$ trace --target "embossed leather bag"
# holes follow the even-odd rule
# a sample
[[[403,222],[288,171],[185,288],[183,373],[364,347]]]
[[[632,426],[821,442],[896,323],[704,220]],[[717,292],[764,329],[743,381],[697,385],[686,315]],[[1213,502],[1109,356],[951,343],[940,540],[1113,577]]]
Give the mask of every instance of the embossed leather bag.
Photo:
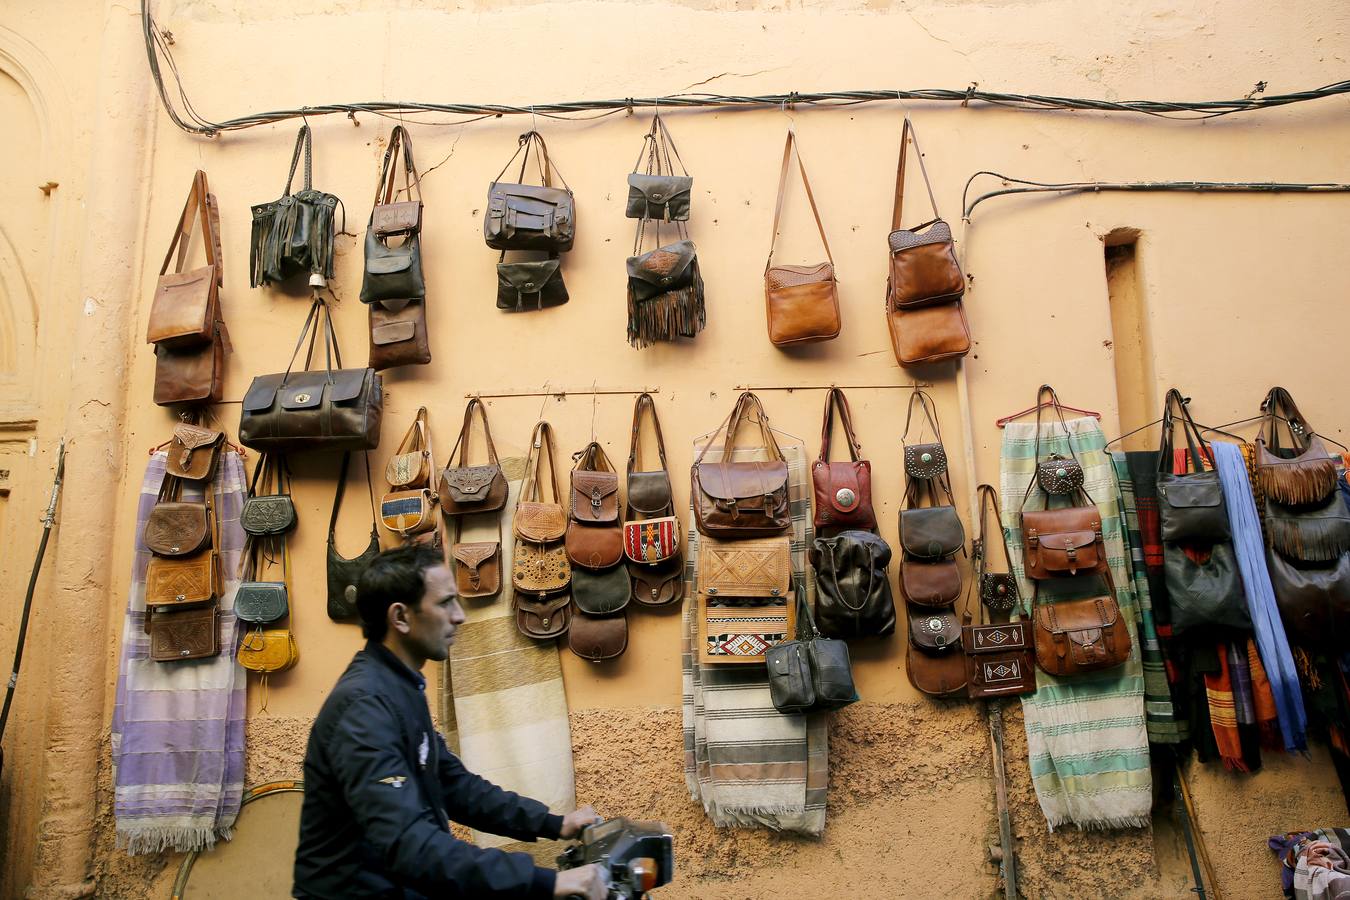
[[[147,342],[171,349],[183,350],[202,347],[213,342],[219,313],[219,289],[223,283],[223,266],[220,259],[220,247],[218,209],[214,196],[209,191],[205,172],[198,170],[161,269],[152,301],[147,332]],[[202,240],[205,247],[206,265],[189,271],[183,271],[191,245],[193,227],[199,217],[201,221]],[[176,250],[178,256],[173,272],[169,271]]]
[[[501,522],[497,519],[498,536],[496,541],[461,542],[462,518],[456,517],[452,518],[453,537],[450,550],[450,556],[460,597],[470,599],[496,596],[501,590]]]
[[[219,543],[217,522],[213,512],[212,492],[208,486],[204,493],[204,506],[209,527],[209,538],[204,547],[195,553],[171,558],[153,555],[148,562],[146,572],[145,603],[148,609],[155,607],[184,608],[214,604],[221,591],[221,575],[216,547]]]
[[[1157,476],[1158,513],[1163,542],[1188,541],[1210,542],[1231,540],[1231,531],[1219,475],[1215,469],[1205,470],[1204,461],[1212,459],[1211,452],[1188,410],[1185,399],[1174,387],[1166,394],[1159,459],[1160,470]],[[1173,459],[1173,426],[1179,410],[1189,451],[1189,462],[1197,470],[1186,474],[1175,474],[1170,470]]]
[[[391,310],[382,303],[372,303],[369,307],[369,367],[377,371],[407,365],[424,365],[431,362],[425,300],[410,300],[405,305],[391,304],[399,308]]]
[[[786,532],[791,524],[788,496],[787,465],[774,437],[766,414],[758,397],[748,391],[741,394],[731,414],[712,435],[692,466],[692,493],[696,523],[700,531],[711,538],[730,539],[769,536]],[[763,447],[768,451],[769,461],[731,462],[738,427],[752,413],[757,417]],[[722,462],[704,462],[707,453],[719,444],[718,437],[724,433],[719,448]]]
[[[202,550],[211,548],[211,511],[208,498],[201,501],[181,501],[181,483],[178,478],[166,474],[161,485],[155,505],[147,517],[143,533],[143,543],[155,556],[169,558],[192,556]]]
[[[570,515],[572,520],[585,525],[602,526],[617,526],[620,519],[620,508],[618,488],[618,476],[604,450],[598,442],[593,441],[579,453],[577,463],[571,474]]]
[[[364,274],[360,295],[361,302],[425,300],[426,290],[420,251],[420,239],[422,204],[420,181],[413,159],[411,139],[402,125],[395,125],[391,132],[382,167],[364,245],[365,255]],[[394,202],[400,149],[404,168],[406,201]]]
[[[782,537],[725,541],[711,538],[700,543],[697,576],[700,593],[710,597],[763,597],[782,598],[788,596],[792,576],[789,538]]]
[[[575,236],[576,216],[572,192],[552,163],[543,137],[538,132],[530,131],[520,136],[517,151],[489,187],[484,224],[485,239],[489,247],[500,250],[541,250],[555,252],[571,250]],[[525,185],[524,180],[531,149],[535,150],[542,185]],[[517,184],[502,182],[500,178],[523,151]],[[563,184],[563,188],[554,188],[551,183],[555,173]]]
[[[837,709],[859,700],[852,674],[847,644],[843,641],[824,637],[817,628],[802,591],[798,588],[795,599],[798,610],[796,639],[777,644],[765,651],[771,702],[780,713],[797,714]]]
[[[516,312],[557,306],[567,303],[569,299],[558,257],[554,253],[545,260],[505,262],[505,251],[497,263],[498,290],[496,304],[497,308]]]
[[[828,261],[809,266],[787,265],[773,266],[772,260],[778,234],[789,164],[796,145],[795,132],[788,130],[779,181],[771,243],[765,269],[766,313],[770,340],[775,346],[782,347],[833,339],[841,331],[841,320],[833,260],[800,153],[797,154],[798,167]]]
[[[1104,595],[1085,599],[1045,601],[1035,597],[1033,617],[1036,632],[1034,640],[1037,664],[1048,674],[1063,677],[1111,668],[1121,664],[1129,657],[1131,642],[1129,623],[1121,614],[1116,601],[1114,585],[1109,568],[1101,570],[1108,589]]]
[[[258,538],[284,534],[295,527],[297,520],[296,510],[290,494],[288,471],[283,457],[273,454],[263,453],[255,468],[248,494],[240,512],[240,525],[247,534]]]
[[[240,641],[237,658],[242,667],[251,671],[266,674],[287,670],[295,665],[299,657],[298,650],[293,633],[289,628],[279,629],[267,629],[258,628],[245,631]]]
[[[875,529],[877,525],[872,503],[870,461],[861,458],[861,447],[854,433],[848,401],[840,388],[832,388],[827,392],[822,429],[820,454],[812,467],[814,502],[814,525],[816,530]],[[851,461],[831,462],[829,458],[834,410],[837,406]],[[822,624],[826,621],[824,612],[818,610]]]
[[[512,581],[518,597],[522,594],[536,596],[539,603],[548,602],[550,596],[567,590],[572,574],[564,543],[567,519],[559,499],[552,428],[546,421],[535,425],[526,467],[526,476],[513,518],[513,529],[515,536]],[[546,458],[550,485],[549,500],[544,499],[541,474]]]
[[[166,459],[166,473],[178,478],[196,481],[208,481],[213,478],[220,453],[225,442],[223,431],[181,422],[175,428]]]
[[[250,274],[252,286],[257,287],[267,283],[281,283],[301,273],[333,278],[333,270],[336,209],[340,203],[338,197],[312,189],[312,139],[309,125],[302,125],[298,132],[287,182],[283,194],[278,200],[253,206],[250,248]],[[291,190],[302,148],[304,152],[303,188],[292,195]]]
[[[656,113],[633,171],[627,178],[628,188],[625,215],[629,218],[658,220],[668,222],[689,220],[693,178],[688,175],[663,119]],[[679,163],[683,175],[673,175],[672,153],[674,161]],[[637,171],[646,157],[645,173]]]
[[[255,377],[243,399],[239,433],[240,442],[254,450],[279,452],[368,450],[378,447],[383,410],[382,377],[372,369],[343,369],[328,305],[316,295],[286,372]],[[305,366],[311,361],[320,329],[317,319],[322,319],[325,356],[325,369],[291,372],[307,334],[311,338]]]
[[[372,515],[370,537],[366,548],[354,558],[346,558],[339,553],[336,547],[336,526],[344,493],[351,454],[343,454],[328,532],[326,565],[327,583],[327,615],[335,621],[349,620],[357,615],[357,584],[362,573],[380,552],[368,458],[366,460],[366,477]]]
[[[627,335],[631,346],[642,348],[659,341],[672,341],[681,337],[695,337],[706,324],[704,288],[694,243],[689,240],[681,224],[677,223],[678,241],[662,245],[659,225],[656,230],[656,249],[642,253],[646,224],[645,218],[638,227],[632,256],[627,259]]]
[[[146,630],[149,636],[149,658],[158,662],[170,662],[213,657],[219,654],[219,609],[216,603],[194,608],[151,607],[146,610]]]
[[[495,450],[485,407],[478,398],[474,396],[467,403],[460,433],[450,455],[452,462],[458,452],[458,462],[449,464],[441,475],[439,496],[443,513],[448,516],[476,513],[495,512],[505,507],[508,494],[508,485]],[[481,420],[489,462],[483,465],[469,466],[468,459],[475,411]]]
[[[962,644],[965,654],[967,681],[967,696],[972,699],[984,699],[1033,693],[1037,690],[1031,622],[1024,620],[997,624],[963,625]]]
[[[979,599],[989,612],[993,621],[1005,620],[1011,611],[1021,604],[1016,575],[1012,571],[1012,564],[1001,522],[1001,512],[996,488],[987,484],[982,484],[977,487],[980,505],[978,530],[979,534],[973,545],[972,560],[975,566]],[[987,571],[991,543],[994,539],[986,529],[987,515],[992,508],[998,544],[1001,548],[1007,572],[995,573]]]
[[[237,590],[235,600],[235,613],[239,620],[251,625],[260,626],[274,622],[289,615],[290,558],[287,543],[282,541],[282,557],[283,577],[281,581],[258,581],[260,548],[252,541],[245,551],[245,567],[242,574],[243,580]]]
[[[896,612],[886,569],[892,556],[890,546],[877,534],[863,530],[846,530],[832,536],[817,536],[813,543],[812,561],[816,571],[817,597],[816,616],[821,633],[829,637],[848,639],[890,635],[895,630]]]

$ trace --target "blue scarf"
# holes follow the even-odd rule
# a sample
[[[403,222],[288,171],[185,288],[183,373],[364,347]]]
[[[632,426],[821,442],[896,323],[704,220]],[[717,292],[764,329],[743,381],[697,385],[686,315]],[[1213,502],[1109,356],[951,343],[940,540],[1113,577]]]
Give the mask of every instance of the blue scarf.
[[[1267,567],[1263,534],[1241,450],[1235,445],[1217,441],[1212,444],[1215,465],[1221,480],[1239,568],[1260,655],[1271,685],[1286,751],[1306,751],[1307,719],[1296,669],[1275,599]]]

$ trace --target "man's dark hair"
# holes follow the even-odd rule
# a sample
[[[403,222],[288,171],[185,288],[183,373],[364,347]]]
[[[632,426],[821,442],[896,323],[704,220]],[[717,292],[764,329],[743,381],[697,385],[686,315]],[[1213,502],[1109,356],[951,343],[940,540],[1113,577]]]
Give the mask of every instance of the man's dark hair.
[[[387,610],[393,603],[402,603],[412,608],[418,609],[425,592],[425,570],[444,563],[444,558],[438,550],[426,545],[415,544],[403,546],[380,553],[363,571],[358,582],[357,607],[361,618],[363,635],[368,639],[382,641],[387,634]]]

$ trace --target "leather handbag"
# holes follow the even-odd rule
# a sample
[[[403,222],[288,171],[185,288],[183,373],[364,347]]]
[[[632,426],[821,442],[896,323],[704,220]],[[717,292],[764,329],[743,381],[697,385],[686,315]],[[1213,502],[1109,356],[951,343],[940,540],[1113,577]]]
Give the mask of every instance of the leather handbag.
[[[179,608],[149,607],[146,612],[146,630],[149,636],[149,659],[159,662],[172,662],[213,657],[220,653],[220,619],[218,606],[213,603],[199,608]]]
[[[291,669],[298,661],[299,655],[293,632],[289,629],[267,629],[258,628],[245,631],[240,641],[237,658],[241,666],[251,671],[268,674]]]
[[[282,456],[264,453],[255,468],[248,492],[240,513],[240,525],[248,536],[263,537],[285,534],[295,527],[297,520],[296,510],[290,492],[288,471]]]
[[[1016,576],[1013,572],[1011,557],[1002,528],[1002,520],[997,491],[992,485],[982,484],[977,487],[980,505],[978,535],[972,546],[972,561],[975,568],[976,582],[980,601],[989,612],[992,622],[1006,621],[1010,612],[1020,606],[1020,595]],[[1001,573],[987,572],[991,539],[986,529],[987,513],[992,509],[997,530],[997,538],[1008,571]]]
[[[609,616],[620,612],[626,608],[631,597],[631,587],[626,567],[616,565],[607,570],[598,572],[580,568],[573,570],[571,587],[572,599],[579,611],[590,616]]]
[[[638,226],[632,255],[627,259],[627,337],[632,346],[642,348],[656,342],[695,337],[706,325],[705,290],[694,243],[689,240],[681,222],[676,225],[678,241],[662,245],[659,224],[656,228],[656,248],[642,253],[647,220],[643,219]]]
[[[833,386],[827,393],[822,426],[821,451],[811,470],[814,496],[814,524],[816,531],[856,529],[868,530],[877,528],[871,493],[871,463],[861,457],[861,447],[854,433],[848,401],[841,389]],[[837,406],[850,457],[849,462],[830,462],[829,458],[834,410]]]
[[[1006,623],[963,625],[962,645],[965,652],[967,695],[970,699],[985,699],[1034,693],[1037,689],[1034,640],[1030,621],[1004,622]]]
[[[758,397],[748,391],[741,394],[730,415],[712,435],[692,466],[692,493],[696,524],[702,534],[719,539],[733,539],[770,536],[786,532],[791,524],[789,504],[787,463],[773,436],[768,418]],[[762,443],[771,459],[765,461],[732,462],[737,429],[753,410],[758,421]],[[719,462],[705,462],[705,458],[722,433]]]
[[[628,218],[659,220],[667,222],[689,220],[693,178],[688,175],[664,121],[659,114],[653,116],[652,123],[632,172],[627,179],[628,187],[625,214]],[[683,174],[673,174],[672,153]],[[638,170],[646,157],[645,173]]]
[[[512,581],[518,598],[521,594],[537,596],[539,604],[547,602],[550,596],[567,590],[571,580],[572,572],[564,544],[567,520],[559,499],[552,427],[546,422],[539,422],[535,427],[526,466],[526,478],[513,516],[514,546]],[[551,500],[544,500],[541,472],[546,455]]]
[[[643,393],[635,401],[626,478],[626,497],[629,520],[625,521],[623,530],[624,552],[632,585],[634,600],[646,606],[667,606],[681,598],[680,579],[683,572],[681,519],[676,516],[661,427],[651,394]],[[660,464],[657,470],[641,470],[640,441],[643,412],[650,412]]]
[[[219,218],[217,201],[209,190],[205,173],[199,169],[194,176],[192,186],[161,268],[151,306],[147,331],[147,342],[170,349],[190,350],[212,344],[216,339],[216,329],[220,316],[218,291],[223,284],[223,266],[220,255]],[[199,217],[201,222],[202,239],[205,249],[206,265],[184,272],[191,245],[194,224]],[[174,262],[175,250],[178,258],[171,273],[170,264]]]
[[[787,135],[780,174],[771,241],[765,269],[766,312],[769,337],[774,346],[782,347],[833,339],[842,329],[833,259],[799,150],[797,154],[798,167],[828,261],[810,266],[787,265],[773,266],[772,260],[778,234],[789,165],[796,144],[795,131],[790,129]]]
[[[959,566],[954,559],[947,558],[934,562],[911,559],[902,559],[899,582],[901,593],[907,603],[928,608],[950,608],[961,595],[962,582]]]
[[[369,450],[378,447],[383,410],[382,377],[372,369],[343,369],[328,305],[316,295],[286,372],[255,377],[243,400],[239,432],[240,443],[255,450],[284,452]],[[321,317],[326,360],[324,370],[291,372],[307,335],[311,335],[307,364],[311,362]]]
[[[455,516],[452,520],[453,536],[450,549],[450,558],[460,596],[467,599],[495,597],[501,590],[501,519],[495,516],[498,532],[497,540],[461,542],[462,518]]]
[[[253,288],[269,283],[280,283],[300,274],[318,275],[331,280],[333,273],[336,210],[341,201],[336,196],[312,189],[312,137],[309,125],[302,125],[298,132],[287,181],[282,195],[278,200],[253,206],[250,246],[250,278]],[[304,153],[303,188],[292,195],[291,191],[302,148]]]
[[[403,125],[394,125],[383,161],[365,241],[364,273],[360,296],[362,302],[425,300],[426,292],[420,249],[420,235],[422,216],[420,181],[413,159],[411,139]],[[394,202],[400,149],[403,161],[406,201]],[[402,239],[391,244],[390,237]]]
[[[917,495],[912,482],[906,496],[907,507],[899,512],[899,535],[901,545],[908,559],[926,562],[933,562],[949,557],[963,549],[965,541],[964,529],[955,507],[950,505],[910,508],[911,497]]]
[[[259,547],[251,541],[245,552],[245,565],[242,582],[237,589],[234,606],[236,616],[241,621],[251,625],[260,626],[280,620],[289,614],[290,559],[287,543],[282,541],[283,580],[279,582],[258,580],[259,558]]]
[[[940,216],[912,123],[905,117],[897,173],[891,232],[888,237],[889,260],[886,303],[888,328],[897,361],[904,366],[927,364],[964,356],[969,352],[971,342],[969,329],[961,299],[966,284],[956,259],[950,226]],[[909,229],[901,228],[907,149],[911,136],[934,213],[934,219]]]
[[[908,479],[915,480],[945,479],[948,468],[948,460],[942,440],[935,404],[926,392],[916,389],[911,394],[908,402],[905,428],[902,437],[904,467]],[[925,425],[933,430],[934,440],[930,442],[910,443],[908,439],[916,404],[925,418],[920,427],[920,437]]]
[[[629,514],[635,519],[645,519],[675,516],[675,511],[666,455],[660,423],[651,394],[643,393],[635,401],[630,443],[630,455],[628,459],[626,474],[626,497]],[[661,467],[656,470],[639,470],[641,421],[644,412],[650,413]]]
[[[543,640],[555,639],[567,633],[573,618],[573,606],[570,597],[565,591],[559,594],[535,596],[525,592],[515,591],[512,603],[518,630],[527,637]]]
[[[568,519],[564,541],[568,559],[575,566],[597,571],[610,569],[624,560],[624,533],[620,525],[596,526],[583,524],[574,519]]]
[[[598,662],[619,657],[626,650],[628,643],[628,629],[626,613],[622,611],[611,615],[597,616],[589,614],[579,608],[574,609],[567,630],[568,646],[574,655],[592,662]],[[621,566],[617,571],[627,576]]]
[[[181,481],[174,476],[165,474],[155,504],[147,517],[142,536],[144,545],[158,557],[173,558],[190,556],[212,548],[211,533],[211,512],[209,495],[201,501],[181,501]]]
[[[362,573],[380,552],[368,458],[366,460],[366,477],[372,515],[370,538],[366,548],[354,558],[347,558],[341,555],[336,548],[336,525],[345,488],[351,454],[344,454],[340,467],[327,541],[326,573],[327,577],[327,615],[335,621],[349,620],[357,615],[357,584]]]
[[[1107,570],[1107,559],[1103,541],[1101,515],[1097,507],[1091,504],[1036,511],[1024,510],[1020,513],[1024,547],[1024,562],[1026,577],[1034,580],[1101,573]]]
[[[709,597],[750,598],[784,598],[788,596],[792,577],[789,538],[783,537],[724,541],[711,538],[700,543],[697,565],[698,592]]]
[[[435,514],[435,494],[425,488],[385,493],[382,497],[379,506],[381,523],[388,529],[405,538],[435,530],[437,526]]]
[[[223,431],[186,423],[181,423],[175,427],[166,460],[166,473],[177,478],[196,481],[210,481],[214,476],[219,457],[225,442]]]
[[[148,562],[146,572],[145,602],[148,607],[176,607],[197,606],[214,602],[220,593],[219,560],[216,549],[202,549],[193,555],[170,558],[152,556]]]
[[[443,513],[448,516],[499,511],[506,505],[509,489],[493,443],[485,406],[477,397],[472,397],[466,405],[462,427],[449,458],[453,461],[458,453],[458,463],[448,465],[441,475],[439,496]],[[477,466],[467,464],[472,433],[472,425],[475,411],[481,419],[489,463]]]
[[[1298,409],[1291,395],[1284,387],[1275,386],[1269,391],[1261,406],[1264,419],[1255,443],[1256,483],[1265,497],[1287,507],[1319,506],[1336,488],[1338,479],[1335,462],[1320,439]],[[1288,449],[1280,446],[1278,424],[1281,420],[1286,423],[1291,440]]]
[[[1179,634],[1196,627],[1222,626],[1251,630],[1251,619],[1232,543],[1222,541],[1210,545],[1205,553],[1193,553],[1181,545],[1165,541],[1163,545],[1164,572],[1171,613],[1171,625],[1174,633]]]
[[[1312,563],[1292,560],[1269,548],[1267,558],[1271,581],[1281,618],[1291,643],[1302,647],[1325,652],[1336,652],[1344,649],[1345,635],[1350,632],[1350,554],[1325,563]]]
[[[759,597],[743,598],[711,596],[700,591],[696,597],[697,635],[697,650],[699,663],[709,665],[734,664],[761,664],[765,662],[765,651],[775,645],[792,639],[796,632],[797,604],[786,597]]]
[[[931,652],[941,652],[961,645],[961,627],[952,608],[948,607],[939,609],[911,608],[907,610],[911,643],[914,647]]]
[[[909,625],[906,645],[906,674],[911,685],[920,692],[936,698],[948,698],[967,695],[966,665],[961,632],[954,607],[950,605],[940,609],[906,609]]]
[[[1034,642],[1037,665],[1048,674],[1060,677],[1076,675],[1115,667],[1128,659],[1131,648],[1130,625],[1120,611],[1115,598],[1115,588],[1109,569],[1102,569],[1108,593],[1095,597],[1072,600],[1040,601],[1038,594],[1033,599]]]
[[[1037,481],[1043,491],[1048,495],[1059,496],[1075,493],[1084,486],[1084,473],[1081,465],[1075,458],[1063,456],[1057,453],[1051,453],[1048,459],[1037,463],[1036,472]]]
[[[516,312],[557,306],[567,303],[569,299],[558,257],[554,253],[545,260],[506,262],[504,250],[497,265],[498,288],[496,308]]]
[[[484,224],[485,239],[489,247],[500,250],[540,250],[558,252],[571,250],[575,236],[576,218],[573,194],[552,163],[543,137],[535,130],[520,136],[516,152],[489,187]],[[523,183],[532,147],[535,151],[542,186],[502,182],[501,178],[517,157],[523,155],[518,181]],[[560,189],[552,187],[552,180],[555,173],[564,186]]]
[[[177,350],[155,345],[156,363],[153,402],[161,406],[173,406],[181,404],[206,405],[219,403],[222,397],[225,354],[231,349],[224,321],[217,321],[217,339],[207,347]]]
[[[849,639],[891,635],[895,629],[896,613],[887,572],[892,553],[888,544],[878,534],[863,530],[846,530],[832,536],[814,537],[812,557],[817,583],[816,617],[821,634],[831,638]]]
[[[1334,492],[1319,503],[1297,506],[1287,506],[1267,496],[1265,500],[1265,529],[1271,549],[1294,561],[1316,563],[1331,562],[1350,552],[1350,510],[1337,492]]]
[[[377,302],[369,305],[369,367],[377,371],[408,365],[424,365],[431,362],[425,300],[411,300],[404,304],[389,304],[399,308],[390,310],[384,303]]]
[[[859,699],[854,683],[847,643],[822,636],[802,595],[803,591],[797,589],[796,604],[799,608],[796,639],[780,643],[765,652],[771,702],[780,713],[801,714],[837,709],[855,702]]]
[[[1158,512],[1163,543],[1181,541],[1211,542],[1231,540],[1231,531],[1219,475],[1216,470],[1205,470],[1205,461],[1212,461],[1212,453],[1187,409],[1186,400],[1177,389],[1172,388],[1166,394],[1159,459],[1160,470],[1157,477]],[[1171,471],[1175,411],[1179,411],[1189,451],[1189,463],[1196,467],[1196,472],[1178,475]]]
[[[423,406],[418,409],[414,421],[400,443],[393,456],[387,461],[385,469],[385,480],[392,488],[411,489],[430,487],[435,468],[430,439],[427,408]]]
[[[572,521],[589,526],[617,526],[620,520],[620,508],[618,488],[618,476],[604,450],[598,442],[593,441],[577,455],[577,463],[571,474],[570,515]]]

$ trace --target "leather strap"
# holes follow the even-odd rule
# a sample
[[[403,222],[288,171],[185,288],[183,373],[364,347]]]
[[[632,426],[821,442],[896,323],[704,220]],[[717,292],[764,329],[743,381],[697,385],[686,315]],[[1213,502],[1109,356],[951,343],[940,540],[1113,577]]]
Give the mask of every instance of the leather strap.
[[[467,460],[472,428],[473,414],[476,408],[482,421],[490,464],[500,464],[494,445],[484,405],[478,397],[472,397],[466,405],[462,427],[458,437],[449,457],[452,461],[459,452],[457,467],[464,467],[468,465]]]
[[[342,369],[342,363],[335,333],[331,320],[331,310],[324,299],[316,292],[309,312],[292,356],[283,377],[280,387],[285,387],[297,356],[307,336],[311,337],[303,371],[308,371],[311,365],[316,342],[319,334],[316,318],[322,319],[326,368],[331,383],[335,362],[338,369]],[[314,326],[313,334],[309,331]]]
[[[910,397],[906,417],[905,429],[902,435],[902,443],[908,443],[907,439],[916,400],[923,411],[927,424],[933,429],[937,443],[942,443],[942,439],[936,411],[936,404],[928,394],[921,389],[915,388]]]
[[[1159,454],[1159,472],[1172,473],[1173,443],[1173,433],[1175,410],[1180,412],[1183,430],[1190,457],[1190,464],[1197,472],[1204,471],[1204,460],[1212,460],[1212,455],[1190,413],[1183,396],[1178,389],[1172,388],[1166,393]]]
[[[752,406],[756,410],[764,447],[771,451],[774,459],[785,462],[785,458],[775,439],[767,416],[758,397],[753,392],[747,391],[740,395],[731,413],[713,434],[695,461],[695,467],[701,463],[709,450],[716,444],[718,435],[727,428],[722,449],[722,461],[729,462],[731,453],[734,447],[735,436],[740,424]]]
[[[282,196],[290,196],[292,184],[300,157],[302,146],[304,151],[303,190],[312,190],[312,140],[310,127],[305,123],[299,129],[287,180]]]
[[[916,133],[911,121],[907,115],[904,120],[897,172],[891,231],[901,230],[906,160],[908,141],[912,139],[933,212],[936,220],[941,218],[936,206],[935,196],[926,169]]]
[[[576,463],[572,471],[616,472],[605,450],[597,441],[593,441],[575,455]]]
[[[639,445],[641,417],[644,408],[650,411],[655,431],[658,450],[662,470],[669,474],[663,436],[654,401],[650,394],[644,392],[635,400],[630,447],[630,454],[627,465],[627,472],[632,473],[640,462]]]
[[[407,194],[409,200],[414,199],[414,187],[416,191],[416,200],[421,201],[420,178],[413,160],[412,144],[410,136],[403,125],[395,125],[390,134],[389,143],[384,156],[375,198],[376,205],[392,203],[395,193],[395,186],[399,151],[402,150],[405,186],[402,192]]]
[[[1298,453],[1304,452],[1315,433],[1307,421],[1302,415],[1288,390],[1279,386],[1271,388],[1260,407],[1265,415],[1256,440],[1266,445],[1272,450],[1280,449],[1278,427],[1281,415],[1287,424],[1291,439],[1291,448]],[[1269,440],[1267,440],[1267,428],[1269,428]]]
[[[342,457],[328,535],[329,543],[333,543],[336,525],[344,493],[351,453],[347,452]],[[378,537],[377,518],[373,496],[373,490],[370,473],[368,452],[363,452],[365,459],[366,478],[367,482],[372,515],[372,535]]]
[[[547,502],[561,504],[561,495],[559,490],[556,470],[554,438],[552,427],[547,421],[539,421],[534,429],[526,464],[525,480],[520,497],[527,502],[544,502],[539,475],[539,469],[543,463],[543,457],[547,453],[552,500]]]
[[[834,410],[837,404],[840,421],[845,433],[851,460],[856,463],[861,457],[861,447],[857,440],[852,426],[850,409],[846,397],[840,388],[832,387],[827,393],[822,426],[821,449],[818,459],[823,462],[828,462],[829,458]]]
[[[167,251],[159,275],[166,274],[177,249],[177,259],[174,270],[175,274],[182,272],[190,249],[191,238],[195,223],[200,218],[207,263],[217,267],[217,285],[223,284],[223,267],[218,264],[220,243],[218,223],[218,211],[208,199],[210,195],[205,172],[197,170],[173,237]]]
[[[789,129],[786,139],[776,202],[771,243],[765,269],[766,273],[771,264],[778,233],[789,165],[794,149],[796,149],[798,166],[805,189],[827,257],[833,266],[833,261],[830,249],[800,152],[796,145],[795,130]]]
[[[645,174],[674,174],[671,153],[679,165],[682,175],[689,176],[687,171],[664,121],[658,112],[653,117],[652,124],[644,139],[643,146],[633,168],[633,173],[637,173],[645,155],[646,161]]]
[[[289,496],[288,475],[283,456],[265,452],[261,454],[250,482],[248,497],[282,494]],[[262,489],[262,494],[258,494],[258,488]]]
[[[530,155],[530,148],[537,143],[536,160],[544,187],[552,187],[552,176],[556,174],[566,190],[570,191],[570,187],[561,173],[551,161],[543,136],[535,130],[518,136],[518,148],[493,182],[498,184],[513,161],[524,151],[517,183],[524,184],[524,176]]]

